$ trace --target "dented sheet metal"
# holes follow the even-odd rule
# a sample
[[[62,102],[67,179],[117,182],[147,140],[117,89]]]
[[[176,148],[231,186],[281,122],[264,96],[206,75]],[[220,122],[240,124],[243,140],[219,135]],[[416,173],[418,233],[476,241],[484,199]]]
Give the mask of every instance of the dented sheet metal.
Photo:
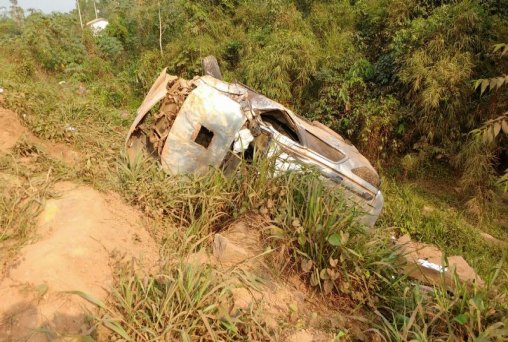
[[[344,187],[346,197],[363,208],[365,215],[361,218],[365,224],[373,226],[383,207],[383,197],[379,187],[380,181],[377,173],[368,161],[355,147],[329,128],[319,123],[309,123],[280,104],[239,83],[228,83],[208,75],[188,80],[169,75],[163,70],[137,112],[137,116],[129,131],[126,143],[129,159],[144,151],[160,159],[163,167],[169,174],[202,173],[210,166],[232,170],[242,157],[247,158],[255,153],[268,157],[278,154],[276,165],[278,171],[300,171],[303,165],[315,166],[327,180]],[[159,103],[157,111],[149,115],[152,108]]]
[[[150,109],[167,95],[167,86],[169,82],[177,79],[179,77],[167,75],[167,67],[161,73],[149,91],[143,102],[137,111],[137,115],[128,133],[127,141],[139,124],[144,118]]]
[[[246,120],[241,111],[240,104],[206,84],[202,84],[192,91],[183,105],[168,135],[161,157],[163,167],[173,174],[199,172],[206,171],[207,167],[220,165],[234,140],[235,136]]]

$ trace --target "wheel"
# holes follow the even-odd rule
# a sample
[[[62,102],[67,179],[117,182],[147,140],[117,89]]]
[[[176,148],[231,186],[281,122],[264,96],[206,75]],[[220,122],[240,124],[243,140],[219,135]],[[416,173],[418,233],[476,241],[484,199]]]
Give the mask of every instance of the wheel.
[[[217,79],[222,80],[222,77],[218,62],[215,56],[211,55],[206,57],[202,60],[203,72],[204,70],[204,75],[209,75]]]

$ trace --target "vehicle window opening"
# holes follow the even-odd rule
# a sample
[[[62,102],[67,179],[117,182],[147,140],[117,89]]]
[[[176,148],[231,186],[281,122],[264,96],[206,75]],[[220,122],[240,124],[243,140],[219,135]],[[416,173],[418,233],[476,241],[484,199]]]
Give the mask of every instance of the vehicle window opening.
[[[307,141],[308,146],[315,150],[316,152],[320,154],[324,157],[334,162],[337,162],[345,158],[345,155],[335,148],[331,146],[318,137],[308,131],[305,137]]]
[[[301,143],[295,128],[293,127],[293,123],[289,120],[284,112],[277,110],[267,112],[260,114],[263,121],[272,125],[275,130],[291,139],[296,142]]]
[[[199,131],[194,141],[196,143],[204,147],[204,148],[208,148],[214,136],[214,133],[203,126],[201,126]]]

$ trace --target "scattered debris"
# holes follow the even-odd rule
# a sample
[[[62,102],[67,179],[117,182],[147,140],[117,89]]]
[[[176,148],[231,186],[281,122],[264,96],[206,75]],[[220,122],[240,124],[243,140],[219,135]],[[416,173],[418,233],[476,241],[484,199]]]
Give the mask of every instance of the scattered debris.
[[[250,144],[254,139],[249,129],[245,128],[239,131],[235,136],[235,138],[233,146],[233,152],[238,154],[247,150]]]
[[[0,87],[0,94],[3,94],[4,92],[4,88],[2,87]]]
[[[66,124],[65,129],[64,127],[65,132],[74,133],[76,133],[78,131],[77,128],[74,127],[69,124]]]
[[[346,197],[361,206],[365,213],[361,220],[372,227],[381,212],[384,200],[380,188],[380,178],[368,160],[353,146],[331,129],[317,122],[307,122],[282,105],[259,94],[241,83],[228,83],[221,80],[215,59],[208,59],[204,65],[215,70],[205,70],[206,76],[186,80],[167,74],[165,68],[147,94],[128,133],[126,144],[129,157],[145,152],[160,159],[164,170],[170,174],[203,173],[211,166],[220,167],[226,170],[234,169],[242,157],[249,161],[254,154],[277,157],[277,171],[300,170],[304,164],[316,167],[322,175],[345,188]],[[159,109],[152,115],[150,109],[160,102]]]
[[[66,84],[66,81],[61,81],[57,84],[62,85]]]
[[[409,276],[430,285],[439,285],[444,283],[448,288],[453,288],[454,280],[454,273],[462,281],[469,284],[476,284],[483,287],[484,282],[461,256],[452,256],[445,259],[444,255],[437,247],[419,242],[412,241],[407,234],[396,240],[396,244],[400,246],[407,263],[405,269],[405,273]]]

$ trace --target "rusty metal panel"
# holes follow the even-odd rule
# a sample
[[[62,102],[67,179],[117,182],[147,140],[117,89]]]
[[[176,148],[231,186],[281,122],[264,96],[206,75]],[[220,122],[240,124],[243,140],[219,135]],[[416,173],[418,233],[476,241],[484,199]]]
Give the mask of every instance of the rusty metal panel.
[[[134,121],[131,126],[129,131],[127,135],[127,142],[134,131],[146,115],[151,108],[166,96],[167,92],[167,86],[169,82],[177,79],[178,77],[167,74],[167,68],[165,68],[154,83],[148,93],[143,102],[137,111],[137,115]]]
[[[246,118],[243,114],[239,103],[203,82],[197,88],[192,91],[185,101],[170,131],[161,155],[162,166],[173,175],[182,173],[205,172],[208,166],[220,166],[234,140],[236,134],[246,122]],[[207,147],[197,142],[202,127],[213,135]]]

